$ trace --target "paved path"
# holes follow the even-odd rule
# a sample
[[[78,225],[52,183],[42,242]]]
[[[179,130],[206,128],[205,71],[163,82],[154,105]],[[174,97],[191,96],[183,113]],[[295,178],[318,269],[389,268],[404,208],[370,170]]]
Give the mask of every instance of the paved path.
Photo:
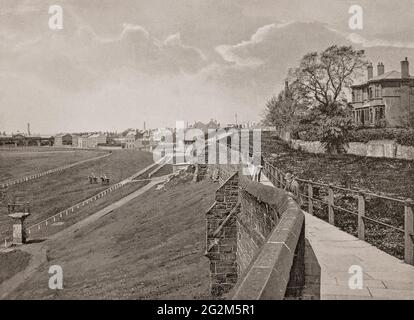
[[[321,268],[321,299],[414,299],[414,267],[405,263],[365,242],[358,239],[344,232],[324,221],[305,212],[306,230],[306,235],[315,253]],[[348,273],[349,269],[353,264],[362,267],[363,275],[363,288],[351,290],[347,282],[353,274]]]
[[[306,236],[310,243],[321,268],[320,298],[324,300],[375,299],[407,299],[414,300],[414,266],[409,265],[398,259],[357,238],[304,211]],[[354,265],[361,266],[363,274],[362,289],[350,289],[348,282],[354,273],[349,273],[349,268]],[[270,186],[274,186],[262,172],[261,183]]]

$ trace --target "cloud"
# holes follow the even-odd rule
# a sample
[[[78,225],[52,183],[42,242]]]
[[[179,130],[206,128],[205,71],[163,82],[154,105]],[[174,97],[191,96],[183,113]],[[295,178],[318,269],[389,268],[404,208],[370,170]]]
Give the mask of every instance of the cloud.
[[[250,53],[254,53],[255,48],[261,44],[272,40],[271,36],[279,30],[289,26],[295,22],[286,22],[277,24],[275,23],[262,26],[257,29],[255,33],[251,35],[250,39],[241,42],[234,45],[220,45],[215,48],[216,52],[218,52],[224,60],[228,62],[233,63],[235,67],[241,67],[256,68],[266,63],[260,58],[248,54]]]
[[[153,36],[143,26],[125,23],[117,34],[100,36],[89,26],[83,25],[68,34],[50,32],[31,38],[11,37],[0,46],[0,70],[38,77],[40,81],[45,81],[63,90],[89,90],[107,78],[114,71],[121,69],[127,69],[132,73],[144,73],[156,76],[198,72],[207,64],[206,57],[200,49],[184,44],[179,33],[173,34],[161,40]]]
[[[275,24],[270,24],[259,28],[251,37],[249,40],[240,42],[240,43],[233,45],[220,45],[215,48],[216,52],[220,54],[225,61],[232,63],[237,67],[247,67],[254,68],[260,66],[265,62],[257,58],[253,57],[242,57],[237,53],[241,51],[245,48],[252,46],[264,41],[266,37],[276,26]]]
[[[345,38],[355,44],[357,44],[367,48],[370,47],[384,47],[405,48],[409,48],[413,49],[414,47],[414,42],[392,41],[387,40],[378,38],[370,39],[368,39],[359,34],[355,33],[351,33]]]

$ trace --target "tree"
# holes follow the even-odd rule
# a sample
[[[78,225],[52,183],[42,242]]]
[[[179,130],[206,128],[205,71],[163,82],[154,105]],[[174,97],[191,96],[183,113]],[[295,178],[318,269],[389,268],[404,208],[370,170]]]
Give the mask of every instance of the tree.
[[[270,126],[274,126],[277,128],[290,128],[295,125],[303,114],[305,109],[305,107],[299,100],[295,93],[295,89],[293,86],[289,88],[286,86],[285,90],[281,91],[278,96],[274,96],[269,100],[267,102],[265,108],[265,113],[263,121],[264,124]]]
[[[291,69],[289,75],[296,88],[301,99],[305,102],[309,103],[310,107],[317,108],[324,114],[336,113],[335,112],[339,102],[345,99],[345,89],[350,87],[356,77],[361,75],[367,63],[364,57],[364,50],[354,50],[351,46],[341,46],[333,45],[320,53],[312,52],[305,55],[302,59],[298,68]]]
[[[289,75],[295,86],[301,103],[309,104],[309,112],[307,116],[307,122],[317,126],[319,132],[322,137],[321,141],[329,153],[340,153],[345,151],[344,147],[347,143],[348,135],[348,131],[353,128],[352,120],[350,114],[349,106],[346,101],[346,97],[345,90],[350,87],[355,79],[361,75],[367,63],[364,57],[364,51],[354,49],[350,46],[339,46],[333,45],[320,53],[314,52],[309,53],[304,56],[301,61],[299,67],[291,70]]]

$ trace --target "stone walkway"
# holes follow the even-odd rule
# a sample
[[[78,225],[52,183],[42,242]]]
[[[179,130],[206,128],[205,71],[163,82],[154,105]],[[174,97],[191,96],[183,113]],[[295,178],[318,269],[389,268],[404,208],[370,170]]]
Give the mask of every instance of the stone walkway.
[[[321,268],[321,290],[320,295],[321,299],[414,299],[414,266],[409,265],[369,244],[354,237],[344,232],[324,221],[305,212],[306,230],[306,235],[318,260]],[[363,274],[362,289],[351,289],[348,284],[349,280],[355,273],[349,273],[349,268],[354,265],[361,266]]]
[[[320,290],[320,300],[384,300],[395,299],[414,300],[414,266],[409,265],[398,259],[357,238],[304,211],[305,220],[306,237],[310,243],[321,269]],[[349,280],[356,272],[350,273],[350,266],[358,266],[362,268],[362,289],[350,289]],[[261,177],[261,183],[270,186],[274,186],[262,172]]]

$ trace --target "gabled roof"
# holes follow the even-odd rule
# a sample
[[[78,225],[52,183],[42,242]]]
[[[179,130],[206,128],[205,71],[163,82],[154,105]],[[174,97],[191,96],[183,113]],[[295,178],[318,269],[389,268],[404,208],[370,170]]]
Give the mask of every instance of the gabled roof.
[[[365,85],[369,83],[378,81],[387,80],[401,80],[401,73],[397,71],[393,70],[378,76],[376,76],[374,77],[361,83],[350,86],[352,87],[356,87]],[[410,75],[410,79],[414,79],[414,77]]]
[[[401,73],[397,71],[393,70],[394,71],[390,71],[379,76],[374,77],[368,81],[374,81],[386,79],[401,79]]]
[[[104,134],[96,133],[94,134],[92,134],[88,137],[90,138],[94,138],[102,136]]]

